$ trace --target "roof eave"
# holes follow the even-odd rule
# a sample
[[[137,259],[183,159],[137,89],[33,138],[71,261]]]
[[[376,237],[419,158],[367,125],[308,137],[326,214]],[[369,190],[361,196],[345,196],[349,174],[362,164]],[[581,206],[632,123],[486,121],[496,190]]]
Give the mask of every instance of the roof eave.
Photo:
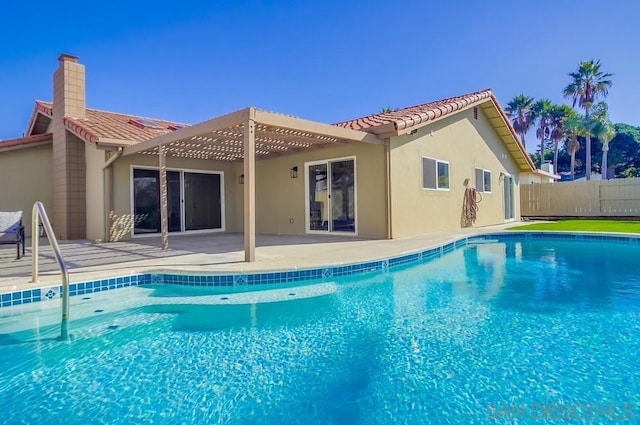
[[[5,152],[9,151],[22,149],[31,148],[52,143],[52,133],[46,133],[40,135],[32,136],[28,136],[21,138],[6,140],[0,142],[0,152]]]
[[[483,109],[491,108],[497,112],[500,124],[499,126],[493,121],[492,124],[497,131],[501,128],[506,129],[507,133],[503,135],[499,134],[506,146],[509,152],[516,162],[521,172],[534,172],[536,168],[519,139],[516,133],[494,95],[492,94],[489,99],[489,101],[482,104]]]
[[[451,116],[482,104],[488,101],[488,99],[482,99],[482,100],[472,103],[454,111],[432,118],[429,114],[421,114],[426,116],[419,119],[414,120],[415,123],[409,125],[404,119],[402,123],[396,122],[393,124],[397,127],[396,135],[402,135],[407,134],[421,128],[434,123]]]
[[[37,120],[38,115],[41,115],[50,119],[52,119],[52,117],[48,112],[44,106],[40,101],[36,100],[35,105],[26,129],[25,136],[31,136],[33,132],[34,127]]]
[[[536,169],[536,170],[532,172],[532,174],[541,176],[545,177],[549,177],[554,179],[557,180],[561,179],[561,176],[556,174],[550,173],[544,170],[538,169]]]

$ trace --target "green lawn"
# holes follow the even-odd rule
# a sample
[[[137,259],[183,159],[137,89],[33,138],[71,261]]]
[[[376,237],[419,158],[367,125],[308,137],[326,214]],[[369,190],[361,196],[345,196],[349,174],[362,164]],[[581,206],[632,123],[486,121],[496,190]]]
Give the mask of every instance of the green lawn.
[[[640,233],[640,221],[595,220],[588,220],[562,220],[553,222],[538,223],[512,227],[507,230],[536,230],[559,231],[576,231],[599,232],[612,232],[635,233]]]

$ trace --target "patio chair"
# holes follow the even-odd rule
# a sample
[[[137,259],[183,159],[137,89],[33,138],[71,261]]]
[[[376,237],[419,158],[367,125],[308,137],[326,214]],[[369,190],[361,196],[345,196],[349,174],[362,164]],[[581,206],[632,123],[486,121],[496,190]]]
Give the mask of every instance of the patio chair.
[[[24,256],[25,252],[24,233],[24,227],[22,223],[22,211],[18,211],[14,212],[0,212],[0,243],[15,243],[17,250],[17,259],[20,259],[20,248],[22,245],[22,255]]]

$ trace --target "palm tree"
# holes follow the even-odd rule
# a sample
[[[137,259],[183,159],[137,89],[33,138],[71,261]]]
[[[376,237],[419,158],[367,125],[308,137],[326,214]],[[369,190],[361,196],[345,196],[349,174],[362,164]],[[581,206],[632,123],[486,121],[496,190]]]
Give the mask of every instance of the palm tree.
[[[533,110],[534,98],[521,94],[516,96],[508,103],[505,111],[510,119],[512,120],[512,124],[514,129],[518,134],[523,145],[526,149],[525,134],[530,130],[534,123]]]
[[[544,162],[544,147],[545,141],[550,137],[550,129],[552,117],[553,105],[548,99],[541,99],[534,104],[533,112],[534,120],[537,121],[536,137],[540,140],[540,167],[541,169]]]
[[[569,139],[567,142],[567,150],[571,156],[570,167],[571,179],[574,180],[575,174],[575,156],[580,147],[577,137],[582,136],[585,132],[583,119],[574,110],[572,115],[570,114],[563,118],[563,126]]]
[[[608,107],[605,102],[601,102],[594,106],[592,113],[593,121],[593,134],[599,139],[602,144],[602,159],[601,172],[603,181],[607,179],[608,157],[609,145],[610,141],[616,136],[616,131],[608,115]]]
[[[602,152],[603,150],[602,159],[602,163],[601,167],[602,179],[607,180],[608,178],[607,176],[609,143],[616,135],[615,127],[610,123],[608,123],[603,126],[601,131],[599,132],[598,137],[602,144]]]
[[[558,162],[559,142],[568,136],[567,131],[564,125],[565,118],[571,115],[577,115],[573,109],[567,105],[554,105],[554,106],[551,112],[551,127],[550,138],[553,143],[554,151],[553,163],[556,174],[558,170]]]
[[[572,72],[568,74],[572,79],[571,83],[564,88],[563,93],[565,97],[572,99],[574,108],[577,103],[585,112],[585,117],[588,121],[590,109],[596,99],[607,97],[609,88],[613,85],[610,78],[614,74],[608,73],[603,73],[600,69],[601,65],[599,61],[590,60],[592,61],[579,61],[577,72]],[[590,134],[586,134],[586,178],[590,181],[591,173],[591,141]]]

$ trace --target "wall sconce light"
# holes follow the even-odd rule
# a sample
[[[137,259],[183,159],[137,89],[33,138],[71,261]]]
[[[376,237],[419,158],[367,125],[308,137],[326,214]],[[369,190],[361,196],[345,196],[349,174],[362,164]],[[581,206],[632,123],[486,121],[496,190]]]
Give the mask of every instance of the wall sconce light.
[[[290,173],[290,177],[293,178],[297,178],[298,176],[298,168],[299,167],[295,166],[291,168]]]
[[[244,183],[244,174],[241,174],[239,177],[239,184],[243,185]]]

